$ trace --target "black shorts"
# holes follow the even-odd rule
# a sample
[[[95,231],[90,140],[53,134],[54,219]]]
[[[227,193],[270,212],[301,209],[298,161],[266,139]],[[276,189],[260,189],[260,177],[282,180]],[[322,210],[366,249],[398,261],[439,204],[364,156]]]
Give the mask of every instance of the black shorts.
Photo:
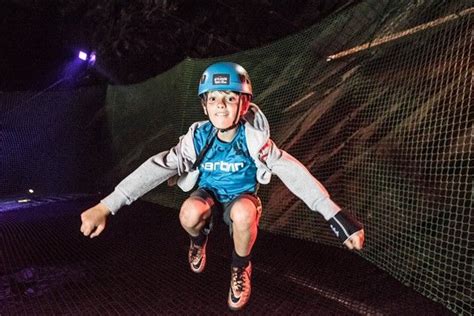
[[[229,229],[230,235],[232,235],[232,221],[230,217],[230,213],[233,205],[238,199],[242,198],[246,198],[253,202],[256,208],[257,212],[257,226],[261,216],[262,210],[262,206],[260,198],[256,194],[248,193],[244,193],[240,195],[234,199],[228,202],[224,203],[219,202],[215,197],[212,191],[203,188],[199,188],[189,196],[199,197],[206,201],[206,202],[211,208],[211,216],[209,221],[203,231],[206,235],[209,234],[212,229],[216,223],[216,219],[222,218],[224,222],[228,225]]]

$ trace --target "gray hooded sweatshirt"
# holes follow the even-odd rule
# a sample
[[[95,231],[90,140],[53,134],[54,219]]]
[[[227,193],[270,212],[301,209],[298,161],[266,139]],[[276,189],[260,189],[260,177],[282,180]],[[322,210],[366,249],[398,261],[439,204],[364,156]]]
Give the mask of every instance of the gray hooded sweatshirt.
[[[247,113],[243,116],[247,143],[249,152],[257,167],[257,181],[262,184],[269,184],[272,174],[277,175],[292,193],[299,197],[311,210],[319,212],[327,221],[342,209],[331,200],[328,193],[322,184],[310,174],[308,170],[295,158],[283,150],[279,149],[270,138],[269,124],[265,116],[255,104],[251,104]],[[180,137],[177,145],[168,150],[151,157],[117,185],[114,191],[101,201],[114,215],[123,205],[129,205],[136,200],[154,188],[175,175],[179,176],[177,184],[185,192],[191,191],[199,179],[199,168],[193,169],[192,167],[198,155],[195,151],[194,142],[194,133],[196,129],[208,121],[200,121],[192,124],[186,134]]]

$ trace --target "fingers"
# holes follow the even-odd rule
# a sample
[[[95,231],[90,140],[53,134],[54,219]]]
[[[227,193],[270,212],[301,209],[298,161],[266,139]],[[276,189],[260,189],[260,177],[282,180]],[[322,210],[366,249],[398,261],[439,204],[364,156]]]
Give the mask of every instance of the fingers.
[[[88,236],[92,230],[92,228],[87,219],[86,212],[84,212],[81,214],[81,218],[82,224],[80,230],[82,232],[84,236]]]
[[[97,236],[104,230],[105,226],[104,224],[99,224],[101,225],[98,225],[94,232],[90,235],[90,238],[93,238]]]
[[[99,224],[96,228],[96,226],[91,224],[83,223],[81,227],[81,231],[85,237],[89,236],[90,234],[90,238],[92,238],[96,237],[104,230],[105,226],[105,224]]]
[[[84,236],[92,238],[96,237],[101,234],[105,227],[106,221],[106,217],[110,211],[106,208],[102,207],[100,203],[94,207],[87,210],[81,214],[81,218],[82,224],[80,230]]]
[[[362,243],[361,239],[356,237],[357,238],[354,238],[352,242],[353,244],[353,248],[357,250],[361,250],[362,248]]]
[[[84,236],[89,236],[92,230],[93,230],[93,226],[89,224],[85,223],[83,223],[81,227],[81,232],[82,232]]]
[[[347,249],[354,250],[352,249],[360,250],[363,248],[365,237],[364,230],[362,230],[353,235],[347,240],[344,243],[345,246],[349,248]]]
[[[362,230],[358,239],[358,245],[357,249],[360,250],[362,249],[365,241],[365,235],[364,230]]]
[[[362,249],[364,244],[365,236],[364,230],[362,230],[354,237],[356,237],[354,241],[354,246],[357,250],[361,250]]]
[[[348,249],[352,250],[354,247],[353,243],[351,238],[347,239],[344,243],[344,244]]]

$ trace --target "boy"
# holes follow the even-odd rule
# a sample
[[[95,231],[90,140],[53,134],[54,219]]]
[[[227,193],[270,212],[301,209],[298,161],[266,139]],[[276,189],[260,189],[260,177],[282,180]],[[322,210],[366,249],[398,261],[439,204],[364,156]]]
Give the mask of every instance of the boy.
[[[250,79],[244,68],[237,64],[228,62],[219,62],[208,67],[201,77],[198,94],[205,114],[210,120],[194,123],[175,147],[150,158],[120,183],[112,193],[95,206],[82,213],[81,232],[86,236],[97,237],[105,227],[107,215],[116,213],[121,206],[131,203],[161,183],[177,175],[177,184],[185,191],[190,191],[197,183],[198,187],[184,202],[179,213],[180,223],[190,237],[188,259],[192,272],[199,273],[204,270],[206,263],[206,247],[209,233],[217,216],[221,216],[229,228],[234,244],[231,268],[231,281],[227,303],[232,310],[242,309],[248,302],[251,290],[251,251],[257,236],[257,228],[262,209],[261,202],[257,195],[258,183],[267,184],[272,174],[276,174],[288,188],[312,209],[322,214],[334,232],[349,249],[361,249],[364,241],[363,226],[333,202],[325,189],[300,162],[284,151],[279,149],[269,137],[269,127],[266,118],[257,106],[250,102],[253,95]]]

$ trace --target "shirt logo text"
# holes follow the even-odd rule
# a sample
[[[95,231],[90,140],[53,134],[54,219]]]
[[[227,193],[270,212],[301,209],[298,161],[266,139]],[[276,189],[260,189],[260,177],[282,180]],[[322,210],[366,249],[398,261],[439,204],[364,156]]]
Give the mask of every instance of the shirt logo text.
[[[229,163],[222,161],[218,161],[220,162],[206,162],[201,164],[201,165],[205,171],[214,171],[219,170],[225,172],[234,172],[238,171],[244,167],[244,163],[242,162],[233,163]]]

